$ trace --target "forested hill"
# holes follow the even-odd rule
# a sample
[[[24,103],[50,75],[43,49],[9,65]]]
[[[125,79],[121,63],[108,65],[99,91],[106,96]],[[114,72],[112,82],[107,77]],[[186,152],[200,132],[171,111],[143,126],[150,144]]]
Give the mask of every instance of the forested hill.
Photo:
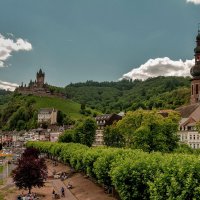
[[[1,89],[0,90],[0,107],[4,104],[9,101],[10,97],[12,92]]]
[[[84,83],[78,83],[72,84],[72,83],[65,87],[65,91],[68,97],[75,101],[80,103],[85,104],[90,107],[101,111],[104,113],[124,111],[131,110],[136,110],[137,108],[150,109],[154,108],[163,109],[173,109],[178,107],[189,102],[190,90],[190,78],[178,77],[157,77],[155,78],[150,78],[145,81],[136,80],[132,81],[123,80],[118,82],[100,82],[88,81]]]

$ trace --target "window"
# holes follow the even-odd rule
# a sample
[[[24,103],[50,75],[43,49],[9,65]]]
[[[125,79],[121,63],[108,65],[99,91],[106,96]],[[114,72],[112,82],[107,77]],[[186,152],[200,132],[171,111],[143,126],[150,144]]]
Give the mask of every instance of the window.
[[[193,139],[195,140],[195,135],[193,135]]]
[[[192,140],[192,135],[190,135],[190,140]]]
[[[196,86],[196,94],[198,94],[198,84],[194,85]]]
[[[193,84],[191,90],[193,96]]]
[[[195,149],[195,144],[193,144],[193,148]]]
[[[197,148],[199,148],[199,144],[197,144]]]
[[[182,135],[180,135],[180,141],[182,141]]]

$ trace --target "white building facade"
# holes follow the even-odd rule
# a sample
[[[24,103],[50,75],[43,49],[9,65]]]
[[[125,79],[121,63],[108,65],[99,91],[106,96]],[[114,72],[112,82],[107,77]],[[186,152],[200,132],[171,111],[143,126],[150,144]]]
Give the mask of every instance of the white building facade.
[[[52,108],[43,108],[39,110],[38,115],[38,123],[42,123],[45,122],[51,124],[56,124],[57,122],[57,115],[58,111],[56,109]]]

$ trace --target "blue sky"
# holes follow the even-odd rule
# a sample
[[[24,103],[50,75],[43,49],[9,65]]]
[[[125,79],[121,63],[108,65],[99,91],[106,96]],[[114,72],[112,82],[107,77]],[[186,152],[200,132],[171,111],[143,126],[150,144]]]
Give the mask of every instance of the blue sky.
[[[156,75],[177,75],[176,70],[180,76],[183,70],[183,75],[187,75],[189,68],[193,63],[193,50],[195,46],[195,37],[197,33],[197,28],[200,21],[200,0],[169,0],[56,0],[0,0],[0,87],[5,87],[12,83],[21,84],[21,82],[28,83],[30,79],[35,79],[36,72],[41,68],[46,72],[46,81],[50,84],[60,86],[64,86],[72,82],[77,82],[89,80],[102,81],[113,81],[117,80],[123,76],[127,78],[145,78]],[[138,71],[133,71],[136,67]]]

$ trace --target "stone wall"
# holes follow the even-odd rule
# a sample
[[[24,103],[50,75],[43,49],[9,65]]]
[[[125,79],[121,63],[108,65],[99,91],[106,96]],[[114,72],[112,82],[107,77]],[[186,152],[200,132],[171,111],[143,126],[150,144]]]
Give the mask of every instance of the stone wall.
[[[66,98],[64,94],[58,93],[53,93],[53,94],[48,90],[43,90],[45,89],[41,90],[37,89],[33,90],[35,89],[23,88],[17,88],[17,90],[16,91],[21,94],[26,95],[33,94],[31,95],[40,96],[53,97]]]

